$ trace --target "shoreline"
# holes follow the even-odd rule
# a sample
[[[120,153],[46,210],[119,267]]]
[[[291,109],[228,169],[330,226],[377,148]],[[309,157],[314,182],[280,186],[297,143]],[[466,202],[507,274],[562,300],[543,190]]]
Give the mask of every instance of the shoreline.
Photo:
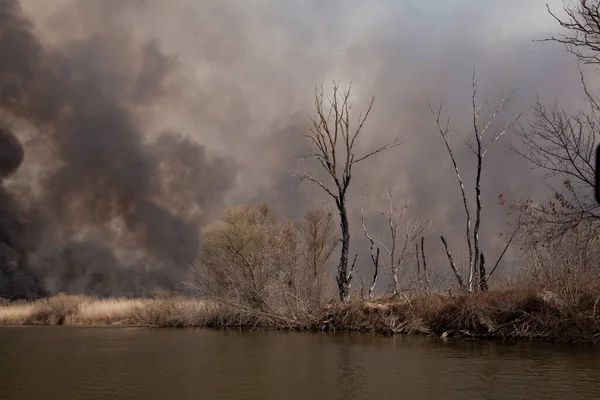
[[[271,330],[317,332],[341,331],[372,332],[388,335],[419,335],[487,341],[531,341],[585,345],[600,344],[600,313],[597,294],[581,292],[576,302],[570,305],[550,290],[517,289],[513,290],[498,290],[467,295],[448,295],[436,293],[421,295],[402,301],[357,301],[347,304],[330,303],[318,310],[297,314],[267,312],[221,302],[185,297],[102,299],[76,295],[60,295],[28,302],[23,301],[9,302],[0,305],[0,326],[34,326],[55,325],[89,327],[113,326],[148,328],[179,327],[253,331]]]

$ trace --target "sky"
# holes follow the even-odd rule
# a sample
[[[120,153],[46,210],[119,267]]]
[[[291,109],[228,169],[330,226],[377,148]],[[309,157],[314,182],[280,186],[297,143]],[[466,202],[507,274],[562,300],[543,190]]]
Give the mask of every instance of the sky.
[[[235,173],[232,181],[208,207],[202,224],[215,220],[224,208],[242,203],[267,201],[285,218],[298,218],[310,204],[329,200],[319,189],[306,183],[297,186],[292,174],[299,168],[295,158],[306,149],[307,143],[302,137],[313,111],[313,88],[320,82],[328,89],[333,78],[346,85],[352,80],[354,106],[358,113],[375,94],[374,108],[360,143],[362,152],[400,135],[403,145],[357,167],[349,196],[354,252],[360,253],[359,271],[366,276],[370,270],[358,212],[360,197],[366,183],[368,210],[385,207],[385,189],[394,181],[398,197],[410,196],[412,212],[433,222],[427,235],[434,262],[445,263],[439,235],[446,235],[459,260],[465,253],[461,197],[449,159],[428,108],[428,101],[436,104],[444,97],[444,115],[450,116],[454,127],[468,136],[470,124],[471,77],[474,66],[480,79],[478,100],[496,104],[503,93],[515,92],[497,122],[502,125],[523,111],[523,122],[527,121],[530,105],[538,94],[547,105],[556,101],[570,109],[584,105],[577,68],[572,56],[559,44],[533,42],[562,32],[556,21],[548,14],[544,0],[418,0],[404,1],[382,0],[302,0],[227,0],[131,0],[96,2],[83,0],[21,0],[21,5],[47,47],[63,48],[72,42],[96,35],[122,35],[126,40],[116,41],[114,57],[132,54],[151,40],[176,66],[164,82],[164,93],[150,104],[132,108],[145,141],[152,141],[163,131],[176,131],[206,147],[207,157],[222,158]],[[499,193],[533,197],[544,196],[546,188],[538,173],[530,170],[527,164],[505,151],[505,146],[513,139],[510,132],[495,144],[484,167],[483,188],[484,219],[482,233],[489,258],[495,258],[503,246],[496,233],[506,229],[507,212],[496,204]],[[473,179],[472,157],[459,140],[452,140],[468,188]],[[40,168],[35,158],[26,156],[23,169],[13,180],[29,178],[33,169]],[[384,237],[382,224],[370,210],[366,221],[376,234]],[[551,9],[562,12],[561,0],[547,1]],[[107,73],[120,74],[112,69],[116,63],[96,66]],[[515,261],[516,252],[506,259]]]

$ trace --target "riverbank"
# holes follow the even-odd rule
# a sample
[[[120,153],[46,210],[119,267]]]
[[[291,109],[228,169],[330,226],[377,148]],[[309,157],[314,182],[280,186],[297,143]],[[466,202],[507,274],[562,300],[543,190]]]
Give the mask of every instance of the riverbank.
[[[0,325],[125,325],[159,327],[190,327],[299,330],[322,331],[341,330],[374,331],[386,334],[423,334],[444,337],[466,337],[488,339],[536,340],[567,343],[590,344],[600,343],[600,291],[579,291],[566,298],[550,290],[519,289],[486,292],[467,295],[423,294],[398,301],[359,301],[347,305],[331,304],[320,309],[295,316],[255,310],[230,303],[178,297],[138,299],[99,299],[86,296],[61,295],[31,302],[6,302],[0,306]]]

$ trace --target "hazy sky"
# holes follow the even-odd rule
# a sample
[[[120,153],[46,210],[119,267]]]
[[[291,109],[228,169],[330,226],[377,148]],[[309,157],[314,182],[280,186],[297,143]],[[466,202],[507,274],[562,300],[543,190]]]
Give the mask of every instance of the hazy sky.
[[[353,83],[355,108],[360,110],[373,92],[377,99],[361,145],[366,149],[400,134],[405,145],[362,165],[356,172],[350,197],[356,251],[363,254],[357,208],[364,183],[369,182],[368,204],[383,205],[387,185],[396,182],[399,195],[410,195],[416,213],[434,222],[430,231],[432,254],[442,254],[438,235],[447,235],[457,257],[464,251],[463,216],[460,194],[443,144],[428,110],[427,100],[437,103],[443,95],[455,127],[469,134],[472,67],[476,67],[480,80],[480,100],[489,99],[494,105],[502,93],[515,89],[514,97],[498,120],[500,126],[523,110],[526,123],[529,105],[538,93],[548,105],[557,100],[567,107],[578,107],[583,100],[577,69],[572,57],[558,44],[532,42],[560,32],[560,27],[546,11],[546,0],[416,0],[412,1],[376,0],[322,1],[236,0],[126,0],[99,2],[76,0],[21,0],[22,5],[47,43],[58,46],[92,35],[121,32],[129,36],[132,51],[154,38],[161,51],[177,60],[177,69],[166,82],[166,96],[140,111],[138,121],[148,141],[166,129],[180,131],[207,147],[208,156],[224,156],[238,174],[222,202],[214,207],[213,218],[224,206],[250,201],[267,200],[285,216],[297,217],[308,204],[325,198],[311,185],[294,186],[291,175],[296,167],[294,159],[307,143],[300,136],[307,126],[307,113],[312,113],[313,89],[318,81],[327,85],[334,79]],[[506,216],[496,204],[499,192],[530,196],[543,195],[544,184],[524,163],[503,151],[511,135],[507,134],[489,155],[484,174],[484,216],[483,237],[492,240],[484,247],[494,259],[501,243],[495,240],[496,232],[505,228]],[[458,140],[454,141],[468,187],[472,187],[469,154]],[[552,0],[549,6],[560,13],[563,1]],[[369,222],[377,232],[377,221],[369,215]],[[367,259],[362,257],[362,270],[368,271]]]

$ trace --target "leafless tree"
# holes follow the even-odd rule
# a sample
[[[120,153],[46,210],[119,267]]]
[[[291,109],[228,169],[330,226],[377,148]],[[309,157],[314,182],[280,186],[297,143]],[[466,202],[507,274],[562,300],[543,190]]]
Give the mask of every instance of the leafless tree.
[[[374,97],[372,97],[365,113],[360,114],[356,122],[351,117],[352,104],[350,104],[351,86],[345,91],[340,92],[338,83],[334,81],[332,98],[325,100],[322,85],[315,88],[315,101],[316,115],[310,118],[311,126],[308,133],[303,135],[311,143],[311,148],[300,160],[311,159],[317,162],[329,178],[329,184],[321,180],[313,173],[309,171],[297,174],[301,182],[307,180],[317,185],[334,199],[340,217],[341,237],[341,250],[336,279],[340,300],[347,303],[350,299],[350,285],[352,278],[352,268],[348,271],[349,258],[350,236],[347,208],[347,193],[351,180],[354,166],[376,155],[401,144],[398,137],[382,146],[361,154],[356,153],[359,138],[363,132],[363,128],[373,107]]]
[[[550,188],[549,198],[542,200],[501,198],[502,202],[509,203],[513,211],[517,212],[521,229],[520,239],[531,265],[537,265],[547,279],[553,279],[559,273],[548,265],[555,265],[555,260],[564,258],[559,253],[570,254],[572,259],[588,260],[579,264],[585,269],[598,263],[594,261],[595,253],[590,249],[597,248],[600,228],[600,208],[594,199],[595,183],[595,155],[596,138],[600,133],[600,100],[587,86],[582,65],[600,65],[600,2],[596,0],[577,0],[564,5],[565,16],[561,17],[548,8],[549,12],[565,30],[565,35],[542,40],[561,43],[574,55],[578,63],[583,91],[587,97],[588,106],[575,112],[562,110],[556,102],[553,107],[546,108],[538,97],[532,106],[533,112],[532,121],[525,126],[518,125],[516,131],[521,140],[520,146],[510,146],[510,150],[529,161],[533,167],[544,172]]]
[[[566,233],[576,231],[582,224],[597,224],[599,220],[598,206],[594,198],[594,160],[595,136],[600,134],[600,120],[597,114],[599,109],[597,98],[591,94],[586,85],[583,72],[580,67],[582,85],[589,101],[589,109],[571,113],[559,108],[556,102],[552,108],[546,108],[538,98],[532,106],[533,112],[532,122],[525,126],[519,125],[516,130],[523,143],[519,146],[510,146],[511,151],[528,160],[533,167],[543,171],[546,177],[553,183],[549,201],[540,202],[529,199],[510,200],[511,206],[521,215],[523,224],[527,227],[525,237],[530,244],[556,241],[561,239]],[[548,7],[548,11],[567,32],[563,35],[542,40],[562,43],[574,55],[580,64],[599,64],[600,40],[600,1],[577,0],[564,5],[565,18],[561,18]]]
[[[600,133],[600,121],[594,112],[587,113],[580,111],[574,115],[559,109],[556,105],[548,111],[539,100],[533,106],[533,121],[526,126],[519,126],[516,131],[523,143],[519,146],[511,145],[510,150],[528,160],[533,167],[542,170],[550,181],[550,197],[547,201],[539,202],[528,199],[511,200],[511,206],[522,217],[522,223],[529,226],[528,233],[529,239],[542,242],[551,242],[559,239],[564,235],[577,229],[582,225],[600,226],[600,209],[594,198],[594,189],[595,183],[594,170],[595,136]]]
[[[462,196],[463,204],[466,216],[466,238],[468,247],[469,271],[466,289],[471,292],[476,290],[478,279],[480,288],[487,288],[484,259],[482,255],[479,234],[482,220],[481,183],[484,157],[495,142],[514,126],[518,121],[521,114],[501,129],[490,132],[490,128],[495,119],[512,95],[502,95],[498,107],[489,110],[487,119],[481,124],[480,119],[481,106],[476,105],[478,79],[474,68],[472,83],[472,133],[475,143],[463,137],[451,127],[449,117],[443,122],[442,117],[443,100],[436,111],[430,103],[430,109],[453,165]],[[475,225],[471,232],[471,210],[464,185],[457,162],[450,144],[449,136],[453,132],[468,148],[475,158],[476,178],[474,183],[475,201]],[[464,287],[464,283],[453,260],[446,239],[441,237],[452,269],[461,287]]]
[[[565,3],[563,10],[567,16],[562,18],[547,5],[548,12],[561,26],[566,29],[567,33],[558,37],[550,37],[542,41],[552,41],[564,44],[568,51],[572,53],[578,60],[588,64],[600,64],[600,0],[576,0]]]
[[[381,247],[387,254],[387,260],[385,261],[389,269],[393,282],[393,287],[392,289],[394,297],[402,294],[402,290],[399,277],[400,268],[410,257],[418,255],[412,252],[412,246],[416,239],[432,224],[428,221],[424,221],[414,215],[406,214],[411,201],[406,200],[403,205],[395,205],[393,193],[394,186],[392,184],[387,192],[388,204],[388,209],[384,211],[376,210],[377,213],[384,218],[389,235],[388,244],[379,239],[374,239],[369,235],[364,223],[364,215],[363,218],[363,228],[365,235],[371,244],[371,256],[377,271],[379,267],[379,255]],[[361,204],[361,213],[363,213]]]

